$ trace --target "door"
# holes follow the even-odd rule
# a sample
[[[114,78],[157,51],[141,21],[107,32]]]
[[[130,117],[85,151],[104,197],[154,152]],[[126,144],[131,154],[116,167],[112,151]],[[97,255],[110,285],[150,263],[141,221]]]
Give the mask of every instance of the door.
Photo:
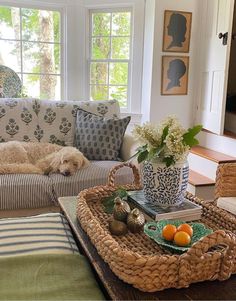
[[[228,71],[230,52],[234,3],[235,0],[201,0],[201,13],[200,20],[203,20],[201,33],[200,46],[200,56],[201,60],[199,76],[199,88],[197,92],[197,98],[198,102],[197,109],[197,122],[202,124],[205,129],[217,134],[223,134],[224,126],[224,120],[226,100],[227,89]],[[225,43],[225,33],[228,33],[228,40],[226,46]]]

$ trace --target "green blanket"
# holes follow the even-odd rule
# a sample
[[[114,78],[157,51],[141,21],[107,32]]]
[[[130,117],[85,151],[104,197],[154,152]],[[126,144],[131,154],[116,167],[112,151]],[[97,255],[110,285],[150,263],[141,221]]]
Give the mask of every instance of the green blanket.
[[[104,297],[95,280],[89,265],[83,256],[77,254],[67,255],[48,254],[46,255],[38,255],[20,256],[4,258],[0,258],[0,300],[104,300]]]

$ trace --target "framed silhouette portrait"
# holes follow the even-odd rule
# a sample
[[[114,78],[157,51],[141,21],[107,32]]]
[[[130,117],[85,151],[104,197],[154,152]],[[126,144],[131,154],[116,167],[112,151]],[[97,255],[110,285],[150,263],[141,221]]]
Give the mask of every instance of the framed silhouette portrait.
[[[189,57],[187,56],[162,56],[162,76],[161,91],[161,95],[187,95],[188,93],[188,84],[189,62]]]
[[[163,51],[166,52],[183,52],[187,53],[189,52],[190,42],[191,31],[192,13],[190,12],[174,11],[166,10],[165,13],[164,18],[163,41]]]

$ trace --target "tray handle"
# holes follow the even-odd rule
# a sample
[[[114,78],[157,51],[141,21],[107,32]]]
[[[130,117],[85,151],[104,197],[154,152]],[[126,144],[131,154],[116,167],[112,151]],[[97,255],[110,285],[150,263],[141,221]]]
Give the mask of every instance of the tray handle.
[[[125,187],[131,189],[138,190],[142,188],[141,180],[139,171],[137,167],[133,164],[128,162],[125,162],[115,166],[109,171],[107,185],[113,187],[115,187],[115,176],[118,170],[124,167],[128,167],[132,169],[134,180],[132,184],[126,184]]]
[[[197,242],[193,244],[193,246],[189,249],[187,253],[183,255],[183,259],[187,260],[194,260],[198,261],[202,259],[202,257],[210,248],[218,245],[222,245],[226,246],[226,251],[222,255],[222,260],[217,279],[220,280],[225,280],[230,277],[234,267],[234,258],[236,250],[236,237],[233,233],[229,231],[218,230],[204,237]]]

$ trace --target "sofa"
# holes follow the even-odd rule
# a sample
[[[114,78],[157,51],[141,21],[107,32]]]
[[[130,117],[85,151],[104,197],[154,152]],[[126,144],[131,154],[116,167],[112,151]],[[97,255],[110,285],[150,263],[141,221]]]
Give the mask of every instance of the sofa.
[[[0,142],[13,141],[13,140],[29,142],[46,142],[55,143],[66,146],[74,146],[75,141],[76,120],[77,110],[81,109],[105,118],[120,118],[120,112],[119,104],[116,100],[106,101],[58,101],[31,99],[0,99]],[[41,175],[29,174],[20,174],[0,175],[0,212],[12,210],[26,209],[47,208],[53,206],[57,206],[58,197],[76,195],[82,190],[89,187],[97,185],[104,185],[107,181],[109,170],[115,165],[120,163],[119,160],[106,161],[92,161],[88,167],[80,170],[73,176],[67,177],[60,174]],[[126,160],[131,156],[134,145],[131,135],[125,134],[120,151],[120,160]],[[117,174],[116,180],[118,185],[124,183],[129,183],[132,178],[130,168],[123,168]]]

